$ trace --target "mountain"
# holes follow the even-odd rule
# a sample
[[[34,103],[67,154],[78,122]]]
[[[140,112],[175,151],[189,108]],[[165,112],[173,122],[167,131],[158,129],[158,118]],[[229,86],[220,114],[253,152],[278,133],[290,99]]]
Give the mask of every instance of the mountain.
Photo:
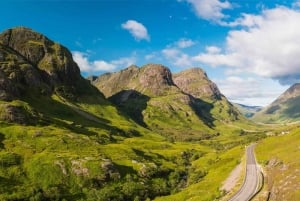
[[[161,196],[167,196],[172,194],[180,200],[186,200],[197,196],[197,200],[219,199],[223,194],[218,187],[233,168],[243,152],[240,146],[263,137],[260,132],[252,133],[241,129],[253,130],[252,125],[248,124],[208,78],[202,70],[198,69],[199,74],[193,78],[195,72],[186,74],[182,78],[179,72],[174,82],[173,76],[169,69],[163,65],[149,64],[140,68],[132,66],[119,72],[105,74],[99,77],[92,77],[87,80],[82,77],[77,64],[73,61],[71,53],[67,48],[28,28],[18,27],[0,33],[0,200],[82,200],[99,201],[114,200],[118,201],[133,200],[153,200]],[[195,83],[203,83],[191,91],[186,90]],[[103,92],[102,94],[91,82],[98,86]],[[175,193],[182,192],[184,199]],[[168,200],[175,200],[171,196]],[[184,189],[190,192],[185,194]]]
[[[300,119],[300,103],[299,105],[300,97],[300,84],[298,83],[293,85],[288,89],[281,95],[272,103],[268,106],[253,116],[253,120],[261,122],[269,123],[282,122],[286,122],[299,121]]]
[[[136,66],[131,66],[118,72],[103,74],[92,82],[106,97],[120,108],[124,113],[128,114],[134,120],[141,125],[178,140],[179,139],[184,140],[208,138],[212,137],[217,133],[215,124],[227,122],[233,122],[237,120],[243,120],[242,116],[227,100],[220,92],[215,84],[210,80],[202,69],[195,68],[178,73],[173,75],[167,67],[157,64],[148,64],[139,68]]]
[[[195,97],[202,99],[219,100],[223,97],[224,97],[219,90],[215,83],[214,83],[210,80],[209,79],[207,75],[202,69],[198,68],[192,68],[190,69],[189,69],[173,75],[173,78],[176,85],[183,91],[188,94],[190,94]]]
[[[250,118],[256,113],[260,111],[263,107],[259,106],[250,106],[242,104],[237,103],[233,103],[233,104],[245,117]]]
[[[191,68],[178,73],[174,74],[174,82],[184,93],[189,94],[194,97],[198,100],[200,100],[204,103],[211,105],[211,110],[203,108],[200,109],[204,109],[206,113],[210,113],[215,120],[223,122],[230,121],[244,120],[242,116],[239,112],[227,99],[220,91],[215,83],[210,80],[205,72],[200,68]]]
[[[50,103],[54,105],[59,103],[53,97],[57,98],[62,102],[66,102],[79,101],[83,99],[87,100],[92,98],[96,102],[110,104],[99,91],[80,75],[80,70],[76,63],[73,61],[71,53],[63,46],[50,40],[46,37],[28,28],[18,27],[19,28],[10,29],[0,34],[0,100],[5,101],[1,103],[0,107],[1,111],[0,119],[10,121],[8,122],[28,123],[34,120],[43,120],[47,121],[51,118],[60,115],[50,111],[53,114],[43,114],[43,111],[38,111],[38,109],[46,111],[46,107],[45,109],[41,102],[45,100],[45,104]],[[79,108],[73,107],[71,110],[78,112]]]

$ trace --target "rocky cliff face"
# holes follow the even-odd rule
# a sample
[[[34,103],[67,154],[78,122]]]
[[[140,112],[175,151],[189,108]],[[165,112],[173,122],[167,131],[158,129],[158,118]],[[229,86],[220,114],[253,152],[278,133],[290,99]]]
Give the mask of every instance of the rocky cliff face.
[[[154,97],[163,95],[168,93],[171,91],[180,91],[174,83],[172,79],[172,75],[169,69],[163,65],[155,64],[148,64],[139,68],[136,66],[131,66],[125,69],[115,73],[109,73],[99,76],[93,83],[106,97],[110,97],[115,94],[121,92],[122,90],[126,90],[130,89],[138,91],[148,96]]]
[[[55,91],[66,97],[74,97],[80,88],[85,88],[78,85],[84,85],[89,89],[88,82],[81,77],[79,68],[73,60],[70,52],[65,47],[50,40],[45,36],[27,28],[21,27],[18,28],[10,29],[0,34],[0,100],[11,100],[27,93],[34,92],[38,94],[50,94]]]
[[[214,99],[220,100],[222,95],[219,90],[215,83],[214,83],[210,80],[208,78],[206,74],[202,69],[198,68],[192,68],[173,75],[174,81],[176,85],[186,93],[193,95],[195,97],[203,99],[203,98]]]
[[[70,84],[80,78],[80,71],[76,63],[73,61],[71,53],[64,47],[50,40],[45,36],[27,28],[20,27],[18,28],[10,29],[0,34],[0,43],[4,46],[13,50],[17,54],[22,57],[30,64],[35,67],[47,73],[49,77],[53,83],[66,83]]]
[[[209,80],[205,72],[198,68],[190,69],[173,75],[167,67],[157,64],[148,64],[139,68],[136,66],[132,66],[118,72],[103,74],[92,82],[106,97],[139,124],[166,134],[171,133],[178,138],[182,138],[176,135],[185,129],[186,135],[192,138],[202,138],[204,134],[211,132],[215,121],[228,122],[244,118],[238,112],[227,100],[220,92],[215,84]],[[186,129],[192,127],[188,133]]]
[[[79,68],[73,60],[70,52],[65,47],[50,40],[45,36],[27,28],[20,27],[18,28],[10,29],[0,34],[0,100],[5,102],[0,102],[0,112],[1,110],[0,120],[19,123],[27,123],[34,119],[38,116],[27,99],[33,99],[38,100],[42,96],[51,100],[51,95],[54,94],[69,100],[75,101],[82,96],[88,95],[96,97],[103,100],[102,94],[86,80],[81,77]]]

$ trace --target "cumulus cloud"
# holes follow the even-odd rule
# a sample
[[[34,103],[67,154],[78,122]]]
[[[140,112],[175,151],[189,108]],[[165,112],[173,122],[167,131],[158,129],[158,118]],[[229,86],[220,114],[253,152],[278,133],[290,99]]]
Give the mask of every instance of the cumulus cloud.
[[[192,5],[193,9],[195,13],[198,17],[206,20],[211,21],[218,23],[222,23],[222,20],[227,17],[222,11],[225,9],[230,9],[233,7],[232,6],[229,1],[211,0],[180,0],[186,2],[187,2]]]
[[[123,29],[128,30],[130,33],[137,41],[144,40],[150,41],[150,37],[148,33],[147,29],[143,24],[138,22],[134,20],[128,20],[128,21],[124,23],[121,25]]]
[[[166,48],[162,50],[162,54],[174,65],[180,67],[191,66],[191,60],[189,56],[190,55],[188,55],[184,53],[180,50],[176,48]]]
[[[191,56],[185,53],[184,50],[185,49],[192,46],[196,44],[196,42],[190,39],[184,38],[182,38],[166,46],[161,52],[164,57],[171,63],[175,66],[182,67],[192,66],[192,61]]]
[[[202,53],[194,57],[193,60],[208,64],[212,66],[226,66],[231,67],[234,69],[242,69],[243,72],[250,72],[265,77],[272,78],[278,80],[283,84],[290,84],[300,81],[300,61],[299,57],[300,53],[300,28],[299,24],[300,20],[300,12],[286,7],[278,7],[262,11],[261,15],[255,15],[245,14],[231,25],[240,26],[240,29],[231,31],[228,34],[226,41],[226,46],[224,51],[217,54],[208,50],[206,53]]]
[[[269,104],[277,98],[281,94],[286,90],[286,87],[281,86],[279,83],[270,79],[251,77],[247,77],[229,76],[228,78],[215,80],[214,81],[218,86],[220,90],[230,101],[247,105],[252,105],[265,106]]]
[[[179,39],[176,43],[176,44],[178,47],[184,49],[182,48],[187,48],[192,46],[196,44],[197,43],[193,41],[193,40],[185,38],[183,38]]]
[[[89,59],[89,55],[86,53],[75,51],[72,52],[72,53],[74,61],[77,63],[81,71],[89,74],[103,72],[110,72],[116,70],[116,69],[126,67],[131,65],[135,63],[136,59],[133,57],[125,57],[107,62],[108,61],[100,60],[90,61]]]
[[[216,46],[208,46],[204,49],[206,49],[207,53],[212,54],[217,54],[221,52],[221,48],[220,48]]]

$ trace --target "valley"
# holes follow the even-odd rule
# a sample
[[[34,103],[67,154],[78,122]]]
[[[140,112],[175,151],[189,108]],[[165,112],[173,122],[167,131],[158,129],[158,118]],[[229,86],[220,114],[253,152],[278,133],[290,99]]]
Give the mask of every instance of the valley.
[[[255,199],[263,199],[267,194],[274,200],[296,200],[300,197],[298,170],[300,163],[296,159],[299,154],[299,131],[298,124],[266,124],[258,123],[246,118],[222,93],[201,68],[193,68],[173,74],[168,67],[160,64],[147,64],[140,67],[130,66],[119,71],[100,75],[88,80],[82,77],[78,66],[67,48],[28,28],[20,27],[7,30],[0,34],[0,200],[87,200],[91,201],[152,200],[163,201],[204,200],[220,200],[230,193],[220,189],[222,184],[236,166],[244,161],[245,146],[257,142],[255,150],[258,163],[263,167],[266,179],[263,190]],[[284,102],[293,102],[292,110],[295,114],[288,122],[298,120],[296,102],[298,96],[290,95],[291,99],[285,99]],[[267,109],[263,109],[252,116],[254,120],[260,119],[259,115]]]

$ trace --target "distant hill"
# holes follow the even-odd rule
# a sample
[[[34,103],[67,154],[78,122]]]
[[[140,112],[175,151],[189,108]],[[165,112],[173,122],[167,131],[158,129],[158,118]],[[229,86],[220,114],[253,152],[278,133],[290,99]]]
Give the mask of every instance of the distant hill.
[[[260,111],[263,107],[259,106],[249,106],[241,104],[235,103],[232,104],[245,116],[245,117],[250,118],[256,113]]]
[[[281,95],[272,103],[268,106],[253,116],[253,120],[261,122],[269,123],[282,122],[288,122],[299,121],[300,119],[300,84],[298,83],[293,85],[288,89]]]

